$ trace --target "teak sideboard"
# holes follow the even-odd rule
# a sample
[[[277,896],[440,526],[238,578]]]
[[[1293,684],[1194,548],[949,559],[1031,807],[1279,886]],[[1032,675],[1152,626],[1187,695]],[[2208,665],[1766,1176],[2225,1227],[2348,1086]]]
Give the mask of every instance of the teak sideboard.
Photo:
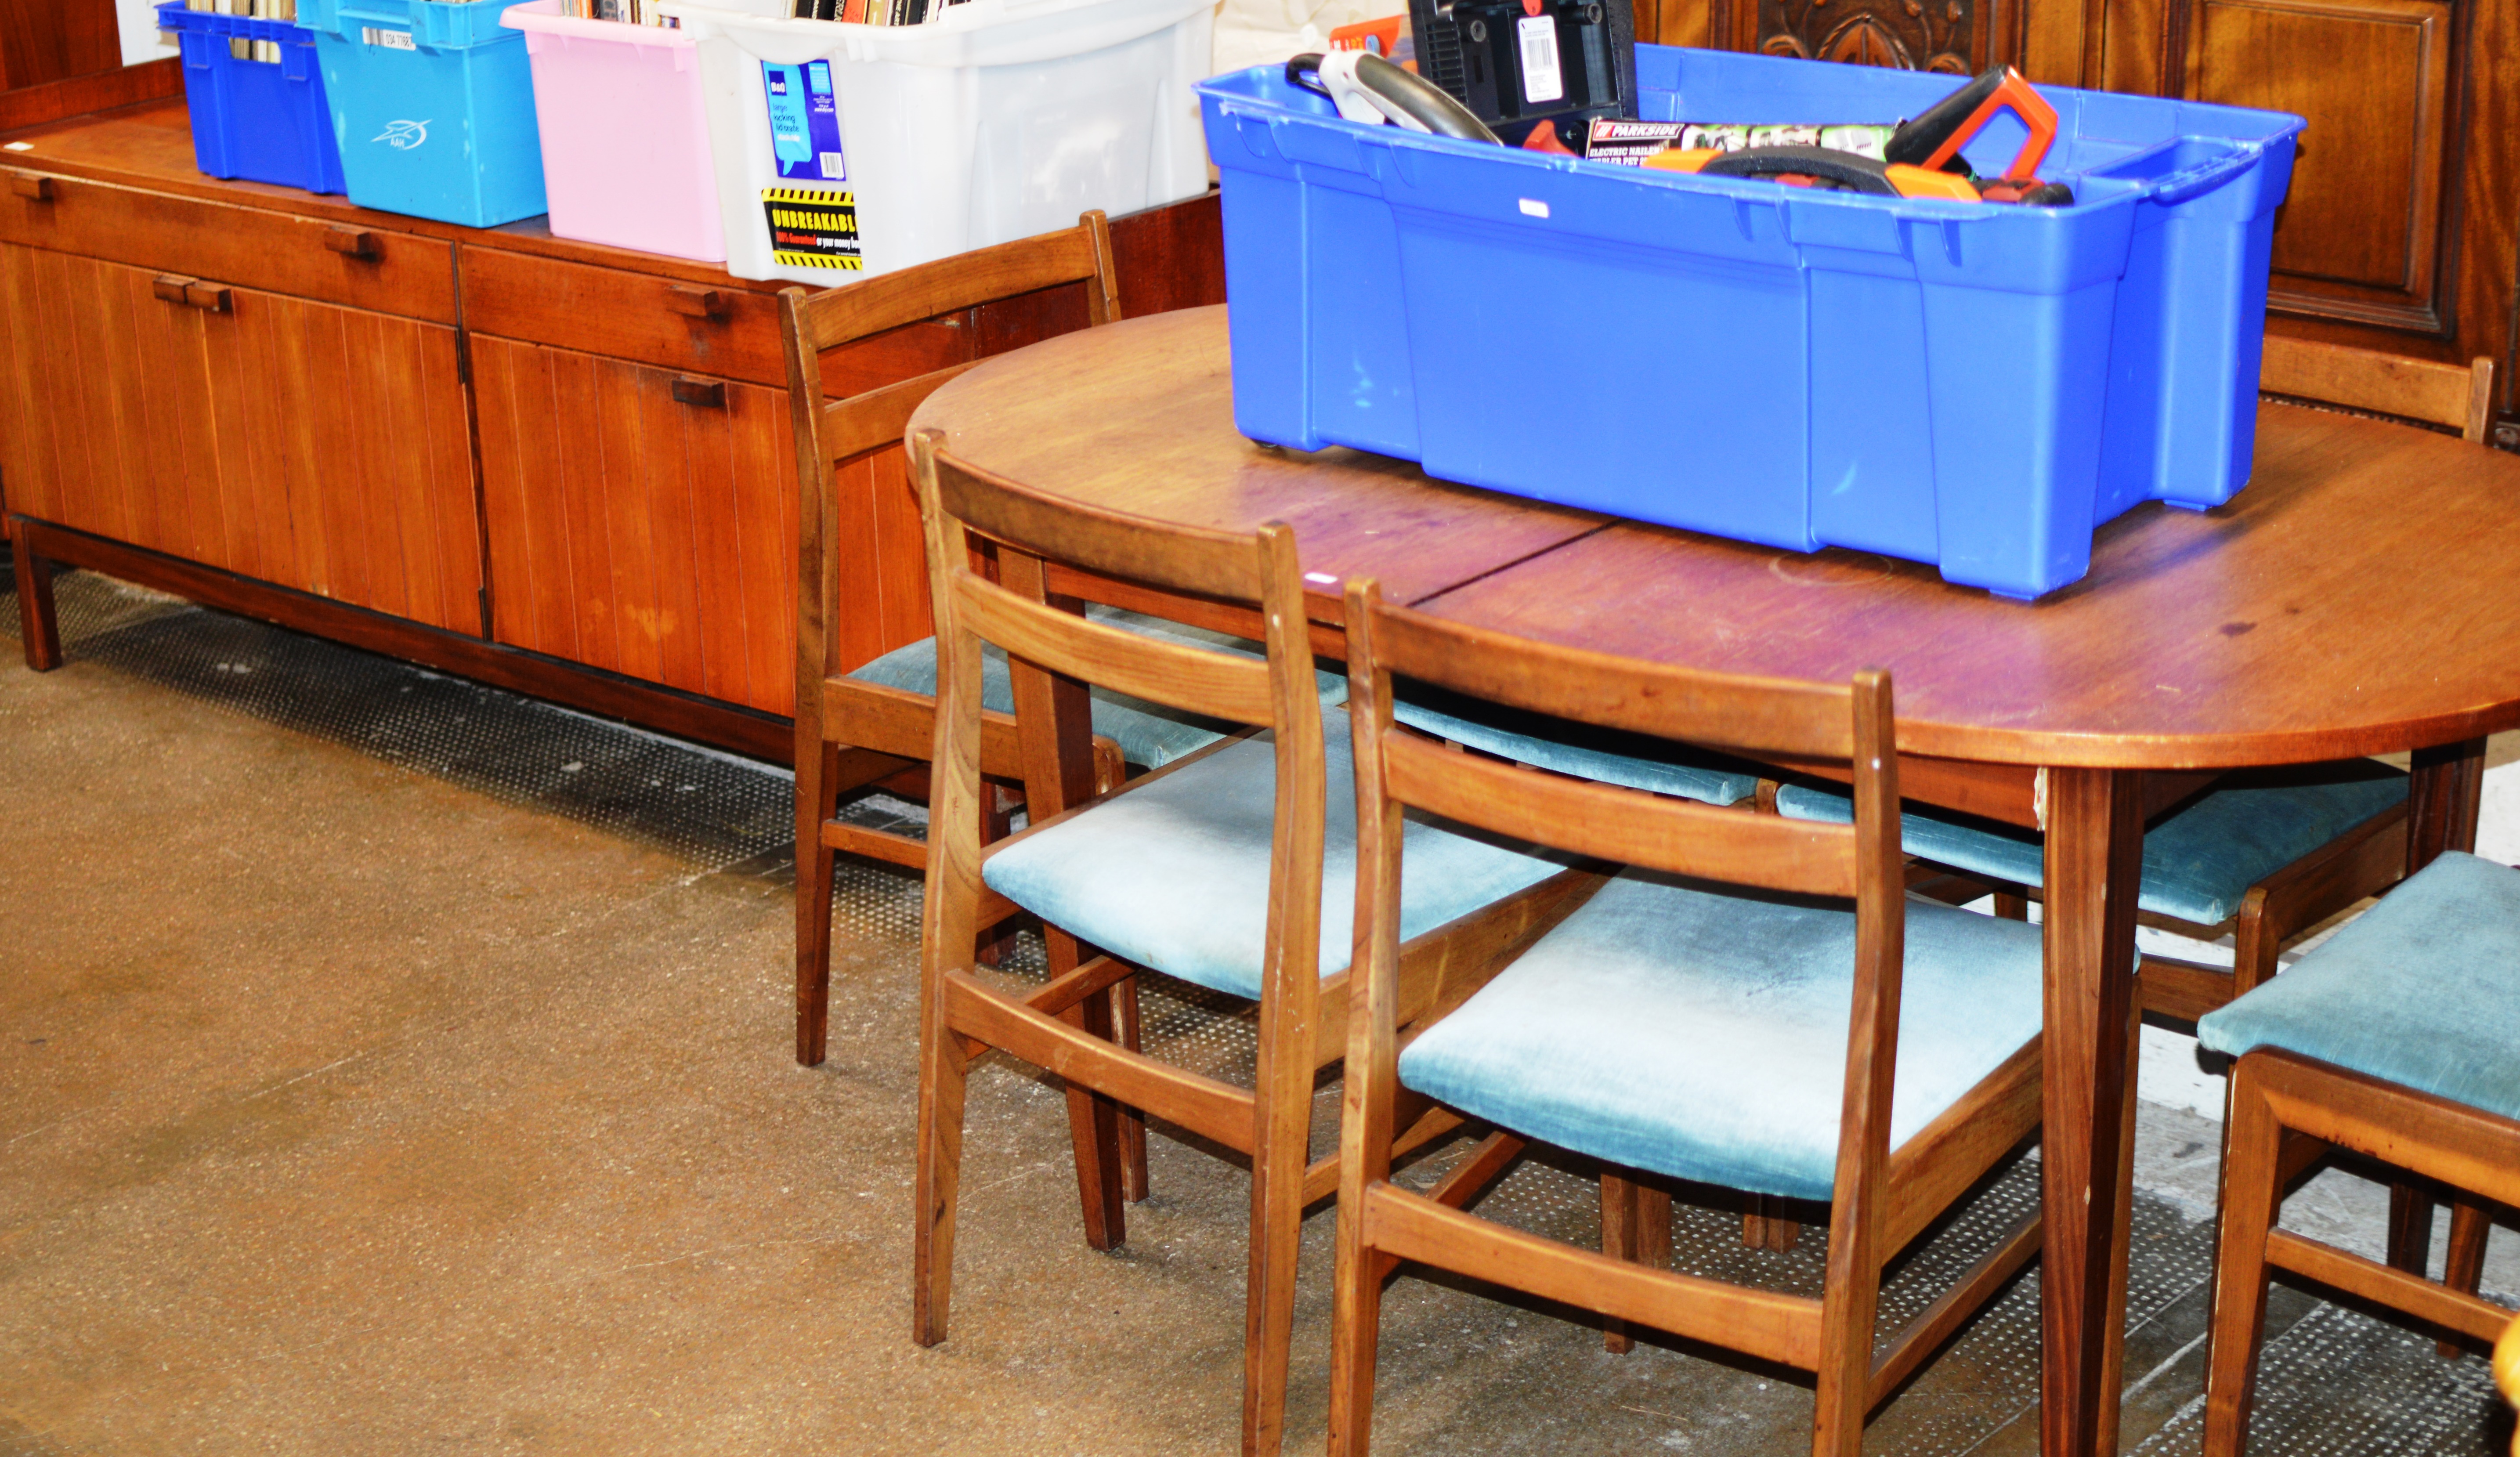
[[[0,509],[14,543],[29,665],[57,661],[46,562],[84,566],[205,603],[783,763],[790,756],[797,492],[775,291],[709,265],[552,238],[539,219],[484,231],[359,208],[343,199],[199,175],[180,98],[29,126],[0,139]],[[929,633],[920,531],[897,445],[854,464],[855,556],[840,589],[844,666]],[[1084,297],[1070,288],[902,329],[825,358],[826,390],[849,394],[1084,326]],[[1223,300],[1218,206],[1213,194],[1113,221],[1123,310],[1128,316]]]

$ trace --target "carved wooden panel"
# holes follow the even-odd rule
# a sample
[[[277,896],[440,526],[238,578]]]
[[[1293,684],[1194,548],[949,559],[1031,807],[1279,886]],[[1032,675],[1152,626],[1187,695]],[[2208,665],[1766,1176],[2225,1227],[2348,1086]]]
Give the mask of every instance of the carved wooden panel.
[[[2459,148],[2448,122],[2457,69],[2452,48],[2453,16],[2448,0],[2197,0],[2190,14],[2182,89],[2192,98],[2298,113],[2312,123],[2301,144],[2291,191],[2275,236],[2271,305],[2275,309],[2434,334],[2448,333],[2447,247]]]
[[[1886,3],[1852,3],[1848,0],[1758,0],[1759,49],[1766,53],[1913,69],[1918,68],[1971,74],[1983,47],[1977,42],[1973,0],[1890,0]]]

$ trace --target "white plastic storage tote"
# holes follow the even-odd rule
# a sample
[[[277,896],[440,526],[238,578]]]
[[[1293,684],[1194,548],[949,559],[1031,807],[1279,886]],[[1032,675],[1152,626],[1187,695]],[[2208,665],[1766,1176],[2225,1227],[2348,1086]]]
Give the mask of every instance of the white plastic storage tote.
[[[1125,213],[1203,193],[1208,175],[1195,85],[1208,68],[1212,0],[964,0],[917,25],[878,26],[788,18],[789,0],[667,1],[660,5],[698,42],[729,271],[737,277],[832,285],[852,275],[885,272],[1073,224],[1087,208]]]

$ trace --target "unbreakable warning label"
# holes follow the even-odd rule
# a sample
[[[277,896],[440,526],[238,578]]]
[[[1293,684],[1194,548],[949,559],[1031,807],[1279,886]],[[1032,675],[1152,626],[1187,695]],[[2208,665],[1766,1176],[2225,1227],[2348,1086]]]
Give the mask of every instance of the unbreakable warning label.
[[[863,269],[854,193],[796,188],[765,188],[761,194],[776,262],[790,266],[855,271]]]

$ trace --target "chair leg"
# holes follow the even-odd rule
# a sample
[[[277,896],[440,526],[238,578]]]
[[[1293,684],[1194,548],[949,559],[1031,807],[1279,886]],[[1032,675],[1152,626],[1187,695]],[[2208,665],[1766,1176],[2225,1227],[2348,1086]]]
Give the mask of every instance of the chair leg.
[[[2426,1274],[2434,1220],[2434,1201],[2429,1187],[2409,1181],[2392,1184],[2387,1233],[2386,1263],[2420,1276]]]
[[[2226,1148],[2222,1173],[2222,1218],[2210,1326],[2208,1400],[2203,1450],[2206,1457],[2236,1457],[2244,1449],[2268,1289],[2266,1250],[2277,1214],[2280,1130],[2270,1105],[2257,1087],[2253,1064],[2245,1057],[2233,1070],[2228,1090]]]
[[[1246,1299],[1245,1371],[1242,1435],[1243,1457],[1276,1457],[1282,1447],[1303,1207],[1303,1181],[1309,1161],[1313,1088],[1310,1033],[1294,1034],[1303,1022],[1281,1008],[1274,1019],[1264,1015],[1256,1087],[1249,1261]]]
[[[2028,897],[2023,892],[1999,890],[1994,894],[1994,908],[1996,916],[2015,921],[2026,921],[2028,917]]]
[[[53,584],[53,565],[33,553],[24,526],[19,527],[13,549],[14,569],[21,618],[23,660],[28,669],[39,672],[49,671],[59,666],[62,660]]]
[[[1066,1087],[1071,1136],[1086,1240],[1090,1248],[1106,1252],[1125,1244],[1126,1228],[1120,1174],[1119,1109],[1113,1099],[1072,1082]],[[1113,1039],[1111,1001],[1107,991],[1087,997],[1060,1017],[1093,1037]],[[1070,933],[1045,926],[1050,975],[1055,978],[1074,969],[1081,961],[1080,945]]]
[[[2463,1197],[2453,1200],[2447,1257],[2443,1284],[2449,1289],[2472,1296],[2478,1292],[2490,1230],[2490,1219],[2484,1204]],[[2447,1359],[2464,1354],[2466,1348],[2457,1342],[2445,1341],[2438,1343],[2439,1354]]]
[[[1122,1191],[1126,1203],[1143,1203],[1149,1195],[1146,1126],[1143,1111],[1121,1104],[1117,1114]],[[1120,1045],[1132,1053],[1143,1051],[1138,978],[1132,977],[1116,984],[1110,989],[1115,1034]]]
[[[1861,1457],[1864,1429],[1870,1404],[1870,1356],[1878,1306],[1879,1267],[1869,1255],[1868,1241],[1852,1259],[1840,1253],[1836,1246],[1859,1242],[1833,1226],[1828,1289],[1823,1293],[1823,1308],[1816,1387],[1812,1452],[1815,1457]]]
[[[1630,1263],[1639,1261],[1639,1184],[1618,1172],[1605,1168],[1600,1176],[1599,1193],[1601,1234],[1600,1252],[1607,1257]],[[1625,1321],[1615,1317],[1604,1317],[1604,1349],[1611,1353],[1627,1353],[1633,1349],[1634,1340]]]
[[[919,1141],[915,1175],[914,1341],[922,1346],[941,1343],[947,1335],[960,1160],[963,1140],[968,1055],[961,1035],[946,1024],[942,986],[924,989],[920,1051]]]
[[[1782,1201],[1764,1196],[1752,1196],[1752,1206],[1743,1215],[1741,1240],[1745,1248],[1764,1249],[1781,1252],[1792,1252],[1799,1244],[1800,1222],[1778,1211],[1784,1207]]]
[[[1637,1243],[1639,1262],[1658,1268],[1669,1269],[1673,1263],[1673,1200],[1668,1189],[1656,1184],[1639,1183],[1638,1188]]]
[[[796,848],[795,935],[796,1061],[803,1067],[819,1066],[826,1058],[834,851],[824,843],[822,826],[836,812],[838,747],[822,740],[818,725],[802,725],[799,750],[795,785]]]

